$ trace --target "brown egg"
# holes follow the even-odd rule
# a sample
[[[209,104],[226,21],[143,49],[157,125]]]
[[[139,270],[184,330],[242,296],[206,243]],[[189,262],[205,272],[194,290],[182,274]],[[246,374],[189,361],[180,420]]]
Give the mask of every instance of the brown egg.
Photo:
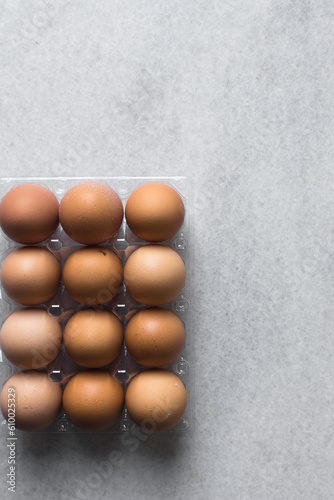
[[[47,239],[56,231],[59,222],[58,217],[59,202],[53,193],[49,189],[37,184],[22,184],[10,190],[3,198],[0,205],[0,224],[3,231],[7,236],[18,243],[27,244],[32,244],[39,243]]]
[[[71,254],[66,261],[63,271],[63,279],[65,287],[71,296],[78,302],[88,305],[96,305],[103,304],[111,300],[119,292],[122,281],[123,270],[121,261],[112,251],[107,248],[96,246],[90,247],[83,247]]]
[[[3,388],[0,397],[1,411],[6,420],[11,421],[14,407],[15,411],[15,426],[19,429],[30,431],[35,431],[43,429],[52,424],[57,418],[61,407],[62,391],[60,384],[51,381],[45,371],[21,371],[16,373],[8,379]]]
[[[124,393],[122,385],[111,374],[106,371],[100,370],[87,370],[74,375],[66,385],[63,396],[63,404],[66,415],[72,423],[81,428],[87,430],[102,430],[107,428],[114,424],[118,419],[123,409],[124,401]]]
[[[62,336],[62,330],[58,320],[47,313],[45,310],[37,308],[23,308],[11,314],[4,323],[0,332],[0,344],[3,351],[8,360],[17,366],[24,369],[37,369],[47,365],[56,358],[61,348]]]
[[[136,189],[130,196],[127,202],[125,210],[126,220],[129,227],[133,233],[144,240],[156,242],[163,241],[172,238],[182,226],[184,220],[185,210],[183,202],[179,194],[172,188],[165,184],[153,182],[143,185]]]
[[[123,217],[123,205],[118,195],[112,188],[105,184],[94,181],[88,181],[76,185],[68,190],[61,201],[59,211],[60,222],[65,232],[74,240],[80,243],[88,245],[93,245],[105,242],[117,233],[122,223]]]
[[[148,245],[139,248],[132,253],[126,263],[124,270],[124,279],[128,292],[138,301],[148,305],[162,305],[168,303],[178,296],[185,284],[186,272],[184,264],[180,256],[171,248],[161,245]]]
[[[187,401],[187,396],[185,387],[181,380],[171,371],[159,369],[153,369],[144,371],[135,376],[128,386],[126,394],[126,406],[131,419],[139,426],[148,431],[161,431],[166,430],[176,425],[180,420],[185,412]]]
[[[46,249],[41,247],[20,247],[11,252],[5,259],[1,268],[1,284],[6,293],[10,298],[19,303],[25,305],[36,305],[47,301],[55,294],[60,284],[61,274],[60,264],[54,255]]]
[[[83,366],[91,368],[96,368],[104,366],[113,361],[120,353],[123,341],[123,333],[122,324],[114,314],[105,310],[99,310],[90,308],[78,312],[72,316],[66,325],[64,332],[64,344],[67,351],[71,358],[77,363]]]
[[[128,323],[125,334],[125,341],[128,352],[136,361],[144,365],[152,367],[160,367],[168,364],[175,360],[183,350],[185,339],[185,330],[183,324],[176,314],[169,310],[162,308],[150,308],[138,312]]]

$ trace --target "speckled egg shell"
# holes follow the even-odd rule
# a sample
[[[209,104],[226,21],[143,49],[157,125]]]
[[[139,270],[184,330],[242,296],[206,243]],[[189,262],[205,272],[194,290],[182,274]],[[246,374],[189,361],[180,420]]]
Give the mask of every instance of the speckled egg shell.
[[[61,407],[62,391],[60,384],[50,380],[46,372],[42,371],[21,371],[16,373],[7,380],[2,390],[0,398],[0,404],[2,413],[6,420],[8,420],[9,404],[13,404],[15,408],[15,426],[19,429],[30,431],[42,430],[52,424],[57,418]],[[13,397],[9,400],[9,395],[13,395],[12,388],[15,390],[15,398],[13,403]]]
[[[112,313],[106,310],[100,310],[89,308],[78,312],[73,315],[65,326],[64,335],[64,344],[67,351],[71,358],[77,363],[83,366],[91,368],[96,368],[104,366],[110,363],[119,355],[123,341],[123,332],[122,325],[118,318]]]
[[[125,333],[125,341],[128,352],[136,361],[144,365],[152,367],[160,367],[168,364],[174,361],[182,351],[185,343],[185,330],[182,321],[172,311],[162,308],[149,308],[138,312],[128,323]]]
[[[81,428],[87,430],[102,430],[108,428],[116,422],[122,411],[124,403],[124,392],[121,383],[116,380],[111,374],[106,371],[100,370],[86,370],[73,376],[68,383],[65,388],[63,396],[63,405],[67,416],[72,423]]]
[[[179,377],[170,371],[159,369],[152,369],[141,372],[135,376],[128,386],[126,394],[126,407],[131,418],[137,425],[141,426],[150,431],[161,431],[166,430],[176,425],[180,420],[185,412],[187,401],[187,396],[185,387]]]
[[[7,236],[18,243],[27,244],[34,244],[42,242],[51,236],[56,230],[59,224],[58,213],[59,204],[57,199],[53,193],[47,188],[37,184],[22,184],[11,189],[3,198],[0,205],[0,224],[3,231]]]
[[[172,249],[162,245],[148,245],[139,248],[132,253],[126,263],[124,270],[124,279],[128,292],[138,301],[147,305],[154,305],[152,306],[167,304],[179,295],[185,285],[186,273],[185,267],[182,258]]]
[[[3,351],[8,360],[17,366],[24,369],[38,369],[47,365],[56,358],[60,351],[62,339],[62,330],[59,322],[57,318],[51,316],[47,311],[37,308],[25,308],[14,312],[7,318],[2,327],[0,333],[0,344]]]
[[[35,305],[43,303],[50,299],[56,292],[60,284],[61,274],[61,268],[59,263],[55,256],[44,247],[19,247],[11,252],[5,259],[1,268],[1,283],[3,288],[9,297],[15,301],[23,305]]]
[[[65,232],[74,240],[80,243],[88,245],[95,245],[105,242],[117,233],[122,223],[123,217],[123,205],[118,195],[112,188],[105,184],[94,181],[88,181],[76,185],[68,190],[61,201],[59,209],[59,215],[61,224]]]
[[[157,242],[163,241],[169,239],[174,236],[181,227],[183,223],[185,214],[185,210],[183,202],[179,194],[171,187],[162,183],[153,182],[145,184],[137,188],[130,196],[126,204],[125,213],[127,223],[132,232],[141,238],[148,241]]]
[[[122,264],[119,258],[110,250],[106,248],[97,246],[79,248],[78,250],[69,256],[65,263],[63,271],[63,281],[66,288],[70,295],[78,302],[88,305],[96,305],[103,304],[111,300],[119,291],[122,282],[123,272]]]

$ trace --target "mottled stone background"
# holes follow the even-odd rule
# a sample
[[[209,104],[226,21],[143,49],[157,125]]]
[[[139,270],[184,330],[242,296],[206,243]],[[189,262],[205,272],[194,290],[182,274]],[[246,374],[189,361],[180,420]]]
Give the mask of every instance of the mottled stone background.
[[[330,0],[101,0],[97,2],[60,0],[2,0],[0,25],[1,141],[1,176],[86,175],[187,175],[192,181],[192,212],[195,238],[192,283],[194,289],[192,338],[195,349],[191,368],[195,383],[195,402],[191,433],[175,440],[160,434],[139,442],[135,451],[119,439],[78,435],[54,437],[25,435],[18,440],[17,499],[214,500],[332,500],[334,488],[334,353],[333,330],[334,308],[333,126],[334,120],[334,3]],[[13,498],[6,490],[6,444],[1,437],[0,479],[2,499]]]

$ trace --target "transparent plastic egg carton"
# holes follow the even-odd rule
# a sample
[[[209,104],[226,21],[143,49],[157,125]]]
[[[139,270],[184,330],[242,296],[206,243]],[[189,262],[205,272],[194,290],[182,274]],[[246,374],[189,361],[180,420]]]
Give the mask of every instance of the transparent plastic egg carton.
[[[184,432],[189,430],[192,399],[190,360],[192,350],[191,333],[190,295],[191,289],[190,277],[191,261],[191,227],[189,209],[189,187],[186,177],[121,177],[15,178],[0,178],[0,198],[17,185],[28,183],[40,184],[50,189],[60,201],[69,188],[81,182],[90,181],[98,181],[108,185],[117,192],[122,201],[124,210],[129,195],[138,187],[149,182],[162,182],[174,188],[181,195],[185,208],[185,220],[180,230],[173,238],[162,243],[178,252],[185,264],[187,275],[185,287],[177,298],[170,303],[162,306],[175,312],[183,323],[186,331],[186,343],[181,355],[172,363],[165,367],[178,375],[186,387],[188,400],[186,412],[180,422],[166,433]],[[150,244],[134,235],[128,227],[124,216],[121,228],[115,236],[100,245],[113,250],[122,262],[123,268],[128,258],[138,247]],[[74,313],[86,307],[72,299],[62,283],[53,298],[37,307],[42,307],[52,315],[58,317],[63,330],[67,322]],[[124,333],[127,324],[137,311],[150,307],[139,303],[128,294],[124,282],[120,293],[110,301],[96,308],[112,311],[121,321]],[[123,347],[119,357],[106,367],[123,385],[125,391],[129,383],[137,373],[148,368],[134,361],[127,352],[123,339]],[[72,375],[84,369],[71,360],[62,344],[59,356],[45,368],[51,380],[65,385]],[[68,256],[82,246],[68,237],[59,225],[57,231],[48,239],[42,243],[34,246],[42,246],[47,248],[56,256],[62,268]],[[77,432],[86,433],[73,425],[62,410],[57,421],[43,432],[58,432],[62,433]],[[101,433],[132,433],[136,427],[124,409],[118,422]],[[1,287],[0,304],[1,326],[11,313],[23,307],[9,298]],[[0,374],[1,388],[8,377],[20,369],[8,362],[0,348]],[[1,231],[0,238],[1,264],[9,253],[15,248],[23,246],[11,240]],[[2,416],[1,427],[5,431],[7,423]]]

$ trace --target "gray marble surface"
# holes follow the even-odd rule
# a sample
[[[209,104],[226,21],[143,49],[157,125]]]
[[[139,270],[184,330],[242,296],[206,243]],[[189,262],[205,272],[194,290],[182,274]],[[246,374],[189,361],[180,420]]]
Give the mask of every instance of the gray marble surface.
[[[0,25],[1,49],[1,176],[84,175],[186,175],[192,179],[192,210],[195,239],[195,257],[191,279],[193,284],[194,350],[192,372],[195,382],[195,402],[191,433],[174,440],[159,434],[151,436],[132,451],[117,438],[75,435],[55,437],[25,435],[17,443],[18,474],[16,499],[77,499],[154,500],[332,500],[334,485],[333,407],[334,401],[334,268],[333,169],[334,73],[334,8],[332,0],[196,0],[192,1],[102,0],[98,2],[58,0],[2,0]],[[6,490],[6,444],[2,438],[0,478],[2,499],[13,498]]]

